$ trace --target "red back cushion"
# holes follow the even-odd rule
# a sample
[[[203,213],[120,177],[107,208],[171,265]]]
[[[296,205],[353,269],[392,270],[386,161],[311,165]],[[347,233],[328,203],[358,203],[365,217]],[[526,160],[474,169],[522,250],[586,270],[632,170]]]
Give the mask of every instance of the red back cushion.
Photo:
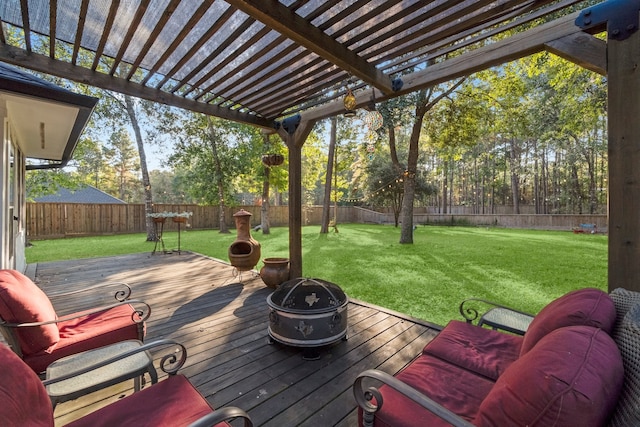
[[[585,326],[572,326],[555,330],[542,338],[534,348],[509,366],[482,403],[473,424],[480,427],[495,426],[520,426],[541,427],[545,426],[568,427],[579,426],[583,427],[604,426],[614,409],[623,384],[624,372],[620,352],[611,337],[601,329]]]
[[[0,317],[9,323],[24,323],[48,321],[57,319],[55,311],[49,299],[43,291],[39,288],[27,277],[15,270],[0,270]],[[18,332],[22,352],[26,355],[48,350],[59,341],[59,332],[56,324],[35,327],[21,328]]]
[[[7,426],[31,426],[35,427],[54,426],[53,412],[51,402],[42,383],[36,374],[5,345],[0,344],[0,366],[2,366],[2,375],[0,375],[0,424]]]
[[[534,318],[524,336],[521,351],[521,356],[531,350],[541,338],[556,329],[567,326],[584,325],[600,328],[611,334],[616,318],[615,306],[609,295],[601,290],[593,288],[586,288],[572,291],[553,301],[543,308]]]

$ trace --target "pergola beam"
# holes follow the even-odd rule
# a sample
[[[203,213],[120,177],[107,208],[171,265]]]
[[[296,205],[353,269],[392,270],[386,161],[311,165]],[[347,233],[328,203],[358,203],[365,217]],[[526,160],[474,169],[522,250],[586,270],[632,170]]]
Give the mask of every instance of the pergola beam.
[[[607,75],[607,43],[603,40],[597,38],[587,33],[577,33],[550,42],[545,44],[546,50],[557,55],[582,67],[602,75]]]
[[[303,203],[302,196],[302,148],[308,136],[313,129],[316,121],[302,121],[293,132],[280,128],[278,133],[287,146],[289,155],[289,248],[290,270],[290,278],[302,277],[302,207]]]
[[[318,28],[310,24],[303,18],[276,0],[225,0],[229,4],[304,47],[375,88],[388,95],[393,94],[392,83],[390,78],[371,64],[334,39]]]
[[[391,95],[386,95],[374,89],[361,92],[357,94],[357,107],[361,108],[374,101],[378,102],[426,88],[477,72],[546,50],[559,52],[558,44],[550,45],[561,40],[566,40],[570,37],[584,34],[580,28],[575,25],[575,20],[580,13],[577,12],[494,43],[475,49],[456,57],[432,65],[421,71],[403,76],[404,87]],[[341,101],[336,101],[303,113],[303,120],[320,120],[344,112],[344,107]],[[601,49],[594,56],[578,55],[574,50],[575,58],[580,57],[581,62],[595,58],[598,64],[590,64],[589,69],[599,69],[603,71],[607,68],[602,62]],[[564,55],[568,59],[572,59],[570,55]]]
[[[640,228],[638,224],[640,213],[640,135],[640,74],[637,70],[640,47],[640,32],[635,32],[630,37],[620,41],[609,38],[608,43],[608,172],[609,195],[608,212],[609,225],[608,234],[608,291],[621,287],[629,290],[640,291],[640,262]]]
[[[273,122],[258,116],[247,114],[210,104],[189,99],[123,79],[98,72],[39,54],[33,52],[27,53],[22,49],[5,44],[0,44],[0,61],[48,74],[85,84],[151,101],[206,114],[225,119],[273,130]]]

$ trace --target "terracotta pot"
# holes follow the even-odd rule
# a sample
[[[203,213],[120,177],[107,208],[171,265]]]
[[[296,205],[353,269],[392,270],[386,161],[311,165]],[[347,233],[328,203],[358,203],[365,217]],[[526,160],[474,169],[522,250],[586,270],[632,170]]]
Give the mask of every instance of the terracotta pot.
[[[166,219],[165,217],[152,217],[152,221],[155,223],[164,223]]]
[[[263,261],[264,265],[260,270],[260,276],[267,287],[274,288],[289,279],[289,258],[265,258]]]
[[[180,223],[185,223],[187,222],[187,218],[185,217],[173,217],[173,222]]]

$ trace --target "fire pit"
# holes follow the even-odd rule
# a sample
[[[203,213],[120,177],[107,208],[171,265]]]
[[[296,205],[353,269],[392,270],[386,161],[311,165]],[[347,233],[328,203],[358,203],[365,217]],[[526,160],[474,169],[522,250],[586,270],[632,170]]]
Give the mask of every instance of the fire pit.
[[[295,278],[282,283],[277,290],[267,297],[267,302],[270,308],[268,333],[273,340],[288,345],[308,348],[318,347],[331,344],[346,339],[347,327],[347,310],[348,298],[338,285],[316,278]]]

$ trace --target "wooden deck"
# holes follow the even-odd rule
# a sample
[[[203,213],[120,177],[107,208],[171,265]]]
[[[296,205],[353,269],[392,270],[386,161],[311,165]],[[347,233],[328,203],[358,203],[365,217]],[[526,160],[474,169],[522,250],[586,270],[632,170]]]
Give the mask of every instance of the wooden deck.
[[[438,332],[437,326],[357,301],[350,301],[348,308],[348,340],[323,349],[319,360],[311,361],[302,359],[302,350],[268,342],[268,309],[266,298],[271,292],[254,273],[242,273],[240,284],[231,266],[226,263],[197,254],[185,252],[163,255],[137,254],[105,258],[46,263],[30,266],[30,273],[48,295],[105,282],[124,281],[133,287],[133,298],[144,300],[152,306],[152,314],[147,323],[147,342],[161,338],[171,338],[185,345],[188,351],[188,360],[182,371],[214,407],[233,405],[246,409],[257,426],[353,426],[357,424],[356,406],[351,389],[355,376],[364,369],[377,368],[392,373],[404,368]],[[55,413],[57,425],[62,425],[131,392],[132,382],[128,382],[57,406]],[[60,316],[97,303],[92,299],[59,301],[54,298],[54,304]]]

